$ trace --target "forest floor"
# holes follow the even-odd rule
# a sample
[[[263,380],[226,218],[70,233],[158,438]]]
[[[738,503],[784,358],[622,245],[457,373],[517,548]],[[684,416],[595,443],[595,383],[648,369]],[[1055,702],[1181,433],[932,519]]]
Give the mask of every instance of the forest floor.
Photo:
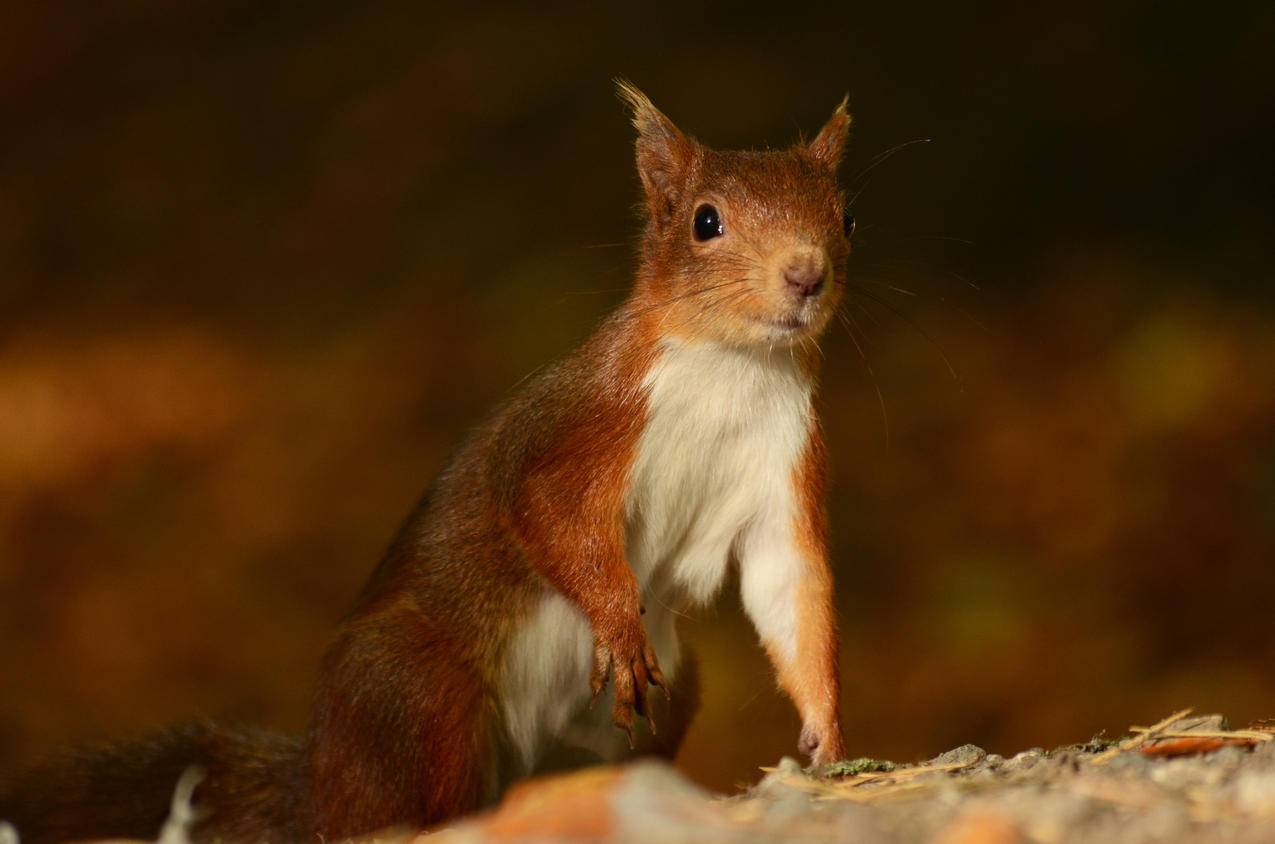
[[[640,842],[646,844],[735,844],[782,841],[870,844],[1032,844],[1179,842],[1275,842],[1275,726],[1267,722],[1232,731],[1220,715],[1195,716],[1184,710],[1148,727],[1130,727],[1130,735],[1118,741],[1100,739],[1050,750],[1031,748],[1007,759],[967,744],[923,762],[909,764],[869,759],[848,760],[815,772],[785,758],[746,793],[728,797],[705,792],[664,762],[646,761],[531,780],[515,786],[495,809],[429,832],[384,833],[364,839],[361,844],[483,844],[494,842]],[[158,839],[161,844],[189,844],[188,831],[196,815],[188,801],[198,776],[178,786],[172,815]],[[18,844],[18,834],[7,824],[0,824],[0,844]]]
[[[718,797],[701,790],[665,764],[648,761],[620,768],[599,768],[528,782],[514,789],[496,810],[449,828],[416,837],[414,844],[474,844],[499,841],[725,842],[778,841],[957,844],[1199,842],[1211,841],[1275,842],[1275,729],[1266,723],[1247,730],[1230,730],[1220,716],[1193,716],[1184,711],[1147,728],[1131,728],[1130,737],[1118,742],[1101,740],[1052,750],[1030,749],[1007,759],[967,744],[920,764],[899,764],[878,760],[853,760],[815,773],[786,758],[743,796]]]

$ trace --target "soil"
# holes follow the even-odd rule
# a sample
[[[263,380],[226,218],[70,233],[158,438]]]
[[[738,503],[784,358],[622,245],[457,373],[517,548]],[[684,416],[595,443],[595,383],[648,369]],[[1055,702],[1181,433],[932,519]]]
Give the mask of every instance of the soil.
[[[1035,747],[1005,759],[968,744],[924,762],[908,764],[874,759],[848,760],[815,772],[785,758],[745,794],[729,797],[707,793],[663,762],[645,761],[625,766],[597,767],[525,782],[511,790],[497,809],[433,831],[385,833],[366,839],[387,844],[485,844],[489,842],[616,842],[722,844],[781,841],[869,844],[1030,844],[1178,842],[1275,842],[1275,728],[1264,724],[1232,731],[1221,716],[1194,716],[1182,711],[1148,728],[1132,727],[1130,737],[1118,742],[1099,740],[1047,751]],[[187,844],[191,782],[180,786],[159,844]],[[17,844],[16,831],[0,822],[0,844]]]
[[[527,783],[511,792],[500,807],[488,815],[419,838],[417,844],[504,841],[563,841],[722,842],[779,841],[970,844],[1146,842],[1275,842],[1275,744],[1270,727],[1233,732],[1220,717],[1179,713],[1121,742],[1097,741],[1048,751],[1033,748],[1006,759],[969,744],[919,764],[901,764],[880,760],[852,760],[815,773],[786,758],[746,794],[725,799],[702,791],[666,765],[649,761],[622,768],[603,768]]]

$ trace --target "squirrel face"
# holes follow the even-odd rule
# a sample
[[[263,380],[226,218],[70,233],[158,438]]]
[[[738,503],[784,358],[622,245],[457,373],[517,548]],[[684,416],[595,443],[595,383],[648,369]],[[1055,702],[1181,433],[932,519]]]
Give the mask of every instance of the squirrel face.
[[[661,335],[711,340],[737,346],[790,346],[818,337],[832,317],[843,293],[853,222],[845,214],[845,198],[836,176],[849,122],[844,100],[815,139],[777,152],[726,152],[712,150],[685,136],[637,90],[621,82],[620,93],[631,104],[638,133],[637,162],[646,195],[647,227],[644,235],[639,293],[658,314]]]

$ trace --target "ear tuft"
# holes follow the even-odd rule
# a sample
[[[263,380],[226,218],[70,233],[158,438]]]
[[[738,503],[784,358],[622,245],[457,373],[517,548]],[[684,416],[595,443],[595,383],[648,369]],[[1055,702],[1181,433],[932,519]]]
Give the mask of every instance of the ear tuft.
[[[636,144],[636,164],[645,190],[648,205],[653,213],[664,216],[671,207],[671,201],[675,186],[684,176],[694,152],[694,142],[685,137],[671,121],[657,109],[647,96],[627,80],[617,79],[617,94],[630,107],[632,122],[638,133]]]
[[[670,120],[658,110],[647,96],[630,82],[624,79],[616,79],[617,95],[630,109],[632,122],[639,134],[639,139],[649,139],[653,140],[679,138],[681,134]]]
[[[848,111],[848,95],[846,95],[815,138],[806,145],[807,151],[818,161],[831,169],[836,169],[840,163],[851,123],[851,117]]]

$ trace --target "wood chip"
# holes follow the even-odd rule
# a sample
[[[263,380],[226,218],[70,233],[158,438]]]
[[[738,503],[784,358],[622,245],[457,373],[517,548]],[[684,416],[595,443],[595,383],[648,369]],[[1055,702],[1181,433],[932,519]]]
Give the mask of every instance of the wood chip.
[[[1168,758],[1209,753],[1214,752],[1224,747],[1233,746],[1251,749],[1257,744],[1256,740],[1240,738],[1198,737],[1181,737],[1158,742],[1141,748],[1140,752],[1145,756]]]

